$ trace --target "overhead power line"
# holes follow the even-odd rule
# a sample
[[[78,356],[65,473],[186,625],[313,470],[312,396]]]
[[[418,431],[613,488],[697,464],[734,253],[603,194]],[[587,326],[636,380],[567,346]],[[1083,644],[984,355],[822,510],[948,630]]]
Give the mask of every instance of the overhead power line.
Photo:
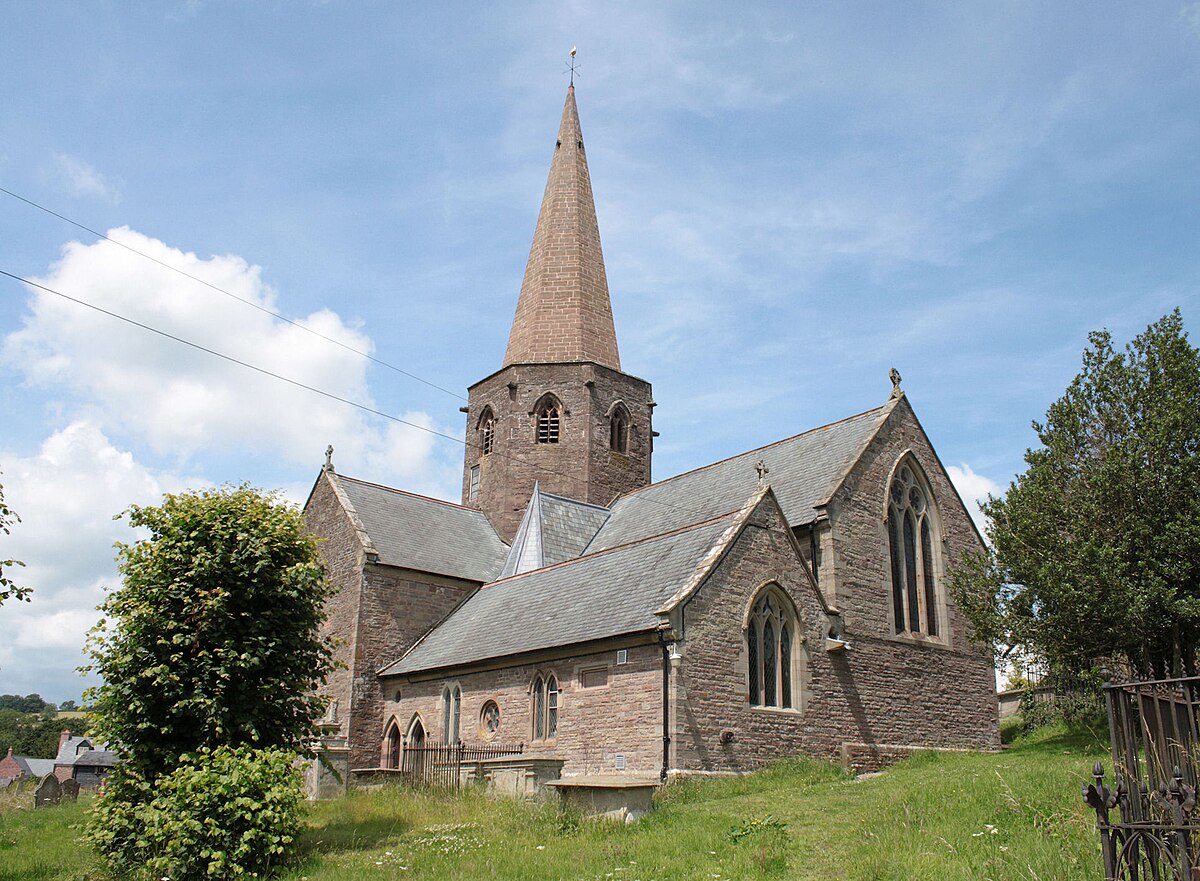
[[[381,366],[461,400],[468,400],[464,396],[329,336],[260,304],[236,294],[136,248],[114,239],[99,231],[5,188],[0,187],[0,192],[126,250],[237,301]]]
[[[0,268],[0,275],[97,312],[124,323],[260,374],[382,418],[473,449],[481,449],[480,445],[402,418],[370,406],[291,378],[163,330]],[[493,450],[490,454],[530,466],[544,473],[573,480],[575,476],[549,468],[514,455]],[[644,496],[643,501],[707,518],[713,517],[711,512],[703,512]]]

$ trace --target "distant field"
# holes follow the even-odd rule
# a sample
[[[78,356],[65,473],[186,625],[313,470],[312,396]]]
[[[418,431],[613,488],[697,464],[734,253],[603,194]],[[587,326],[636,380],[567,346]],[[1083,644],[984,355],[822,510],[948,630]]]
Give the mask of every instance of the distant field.
[[[364,879],[580,879],[587,881],[630,881],[757,878],[954,881],[1053,879],[1091,881],[1102,876],[1094,820],[1080,799],[1080,785],[1103,750],[1093,736],[1057,729],[1045,730],[999,754],[920,754],[880,776],[855,782],[833,766],[806,760],[789,761],[749,777],[673,784],[654,813],[631,827],[591,822],[550,808],[476,797],[434,795],[392,790],[312,805],[302,843],[302,863],[282,876],[290,881],[358,881]],[[75,839],[84,808],[84,803],[52,810],[0,812],[0,881],[103,878],[89,854]]]

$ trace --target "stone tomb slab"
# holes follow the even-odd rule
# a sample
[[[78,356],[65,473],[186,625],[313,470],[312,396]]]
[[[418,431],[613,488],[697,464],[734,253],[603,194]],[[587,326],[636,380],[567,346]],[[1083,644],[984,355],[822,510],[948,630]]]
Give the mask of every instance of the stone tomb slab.
[[[654,792],[661,784],[658,778],[617,775],[585,775],[548,782],[544,786],[557,790],[564,804],[578,807],[587,815],[629,823],[635,822],[652,809],[652,800]]]

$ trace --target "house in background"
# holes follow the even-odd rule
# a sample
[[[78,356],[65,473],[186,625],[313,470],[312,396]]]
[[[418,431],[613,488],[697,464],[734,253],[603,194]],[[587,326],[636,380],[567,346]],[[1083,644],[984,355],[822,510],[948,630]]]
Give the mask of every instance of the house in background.
[[[497,371],[469,388],[461,505],[442,502],[337,473],[330,458],[313,487],[304,512],[338,592],[328,605],[327,630],[339,639],[342,667],[327,682],[326,740],[351,768],[399,768],[407,752],[433,743],[524,744],[528,760],[550,762],[564,780],[598,774],[657,779],[671,772],[743,771],[796,752],[841,759],[857,769],[874,768],[918,748],[998,748],[999,740],[993,666],[945,590],[949,570],[965,553],[982,548],[981,539],[894,373],[886,402],[839,421],[652,484],[653,409],[650,383],[622,371],[574,88],[569,88],[506,355]]]

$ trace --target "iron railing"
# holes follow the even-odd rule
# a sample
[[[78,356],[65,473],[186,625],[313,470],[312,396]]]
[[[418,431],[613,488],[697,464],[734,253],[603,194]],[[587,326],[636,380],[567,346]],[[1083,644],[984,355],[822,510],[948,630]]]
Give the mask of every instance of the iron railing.
[[[1094,783],[1083,785],[1084,799],[1096,812],[1102,848],[1106,881],[1196,881],[1200,876],[1200,819],[1192,816],[1196,805],[1198,761],[1200,757],[1200,676],[1180,679],[1105,684],[1115,786],[1105,785],[1103,764],[1097,762],[1093,770]],[[1119,811],[1119,820],[1112,819],[1113,808]]]
[[[452,744],[424,744],[420,746],[406,745],[401,756],[400,773],[406,783],[416,786],[457,789],[463,784],[463,768],[488,759],[522,754],[524,750],[523,742],[515,747],[495,746],[467,746],[460,742]]]

